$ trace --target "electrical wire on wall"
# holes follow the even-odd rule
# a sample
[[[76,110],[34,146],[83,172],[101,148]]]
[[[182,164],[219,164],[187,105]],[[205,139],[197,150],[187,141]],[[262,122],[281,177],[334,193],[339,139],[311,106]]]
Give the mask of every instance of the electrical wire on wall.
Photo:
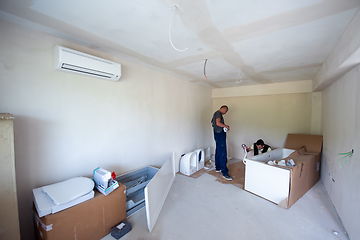
[[[175,50],[180,52],[185,51],[189,48],[188,47],[184,49],[179,49],[175,47],[172,41],[171,36],[171,32],[172,24],[176,9],[177,9],[177,6],[174,6],[174,9],[170,24],[169,29],[169,40],[171,44],[171,45]]]
[[[206,68],[207,60],[209,59],[205,59],[204,66],[204,74],[205,78],[209,81],[206,75]]]
[[[343,167],[346,163],[348,160],[349,159],[353,156],[354,150],[353,148],[351,151],[344,153],[339,153],[340,156],[344,156],[343,157],[334,161],[327,163],[329,164],[334,162],[337,161],[345,159],[345,162],[339,167]]]

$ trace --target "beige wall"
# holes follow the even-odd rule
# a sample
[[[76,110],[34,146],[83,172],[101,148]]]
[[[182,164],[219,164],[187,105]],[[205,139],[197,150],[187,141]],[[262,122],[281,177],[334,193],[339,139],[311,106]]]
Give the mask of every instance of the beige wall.
[[[311,122],[311,134],[318,135],[322,135],[321,128],[321,110],[322,96],[322,92],[313,92],[312,95]]]
[[[288,133],[298,133],[311,134],[312,93],[298,93],[296,94],[283,94],[263,96],[252,96],[225,98],[213,98],[213,111],[217,110],[222,105],[226,104],[229,108],[228,114],[224,115],[225,122],[230,126],[230,130],[227,135],[228,153],[229,157],[242,158],[244,154],[241,148],[242,143],[249,145],[253,143],[258,139],[261,138],[268,144],[274,148],[278,148],[283,147]]]
[[[325,90],[323,92],[322,107],[323,105],[322,120],[322,126],[324,139],[323,146],[323,156],[322,163],[321,178],[332,201],[351,239],[360,239],[360,230],[359,226],[360,218],[360,209],[359,205],[360,197],[360,183],[359,179],[360,173],[360,160],[359,156],[360,146],[360,65],[352,70]],[[345,165],[341,167],[345,160],[335,161],[341,158],[340,153],[351,151],[353,148],[355,151],[353,157],[347,161]]]
[[[8,112],[14,114],[16,170],[21,232],[23,239],[31,239],[33,231],[32,226],[32,189],[76,176],[91,176],[93,169],[100,167],[114,171],[118,174],[149,165],[161,166],[172,152],[176,152],[176,160],[183,153],[210,146],[212,142],[211,127],[209,123],[212,112],[211,89],[201,85],[191,83],[78,45],[44,34],[23,28],[1,21],[0,26],[0,112]],[[53,70],[53,47],[57,44],[122,63],[123,75],[118,83],[100,79]]]

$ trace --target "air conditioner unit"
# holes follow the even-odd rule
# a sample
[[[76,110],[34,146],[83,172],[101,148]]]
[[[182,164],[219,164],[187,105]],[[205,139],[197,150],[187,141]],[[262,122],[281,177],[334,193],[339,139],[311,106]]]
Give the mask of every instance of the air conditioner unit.
[[[121,75],[121,65],[117,63],[104,59],[100,58],[87,54],[74,50],[60,46],[55,46],[54,51],[54,62],[55,70],[64,71],[102,78],[112,81],[118,81]]]

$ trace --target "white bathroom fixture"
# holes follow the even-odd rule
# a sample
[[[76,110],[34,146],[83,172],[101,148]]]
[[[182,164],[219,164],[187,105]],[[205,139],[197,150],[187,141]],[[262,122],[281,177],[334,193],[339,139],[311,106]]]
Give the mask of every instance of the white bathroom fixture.
[[[184,174],[185,175],[189,176],[197,171],[197,163],[196,152],[190,152],[181,157],[180,162],[180,172]]]
[[[94,197],[94,183],[92,179],[84,177],[76,177],[60,182],[45,186],[39,188],[33,189],[33,194],[34,204],[38,214],[40,218],[46,215],[55,213],[76,205],[80,203],[88,200]]]
[[[198,149],[194,151],[196,154],[196,164],[197,162],[196,167],[197,171],[203,168],[204,168],[205,153],[204,149]]]

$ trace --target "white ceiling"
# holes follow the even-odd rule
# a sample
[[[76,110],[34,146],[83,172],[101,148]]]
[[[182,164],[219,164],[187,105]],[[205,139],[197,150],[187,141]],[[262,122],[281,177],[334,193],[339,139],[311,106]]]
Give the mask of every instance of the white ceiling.
[[[38,30],[76,43],[163,71],[188,81],[205,83],[213,87],[231,87],[279,82],[285,82],[312,79],[333,48],[360,6],[360,0],[234,0],[107,0],[97,1],[89,0],[0,0],[0,19]],[[171,38],[174,46],[179,49],[189,48],[185,51],[177,51],[171,45],[169,36],[171,22]],[[208,59],[205,70],[208,80],[204,77],[204,59]],[[236,81],[240,75],[242,82]]]

